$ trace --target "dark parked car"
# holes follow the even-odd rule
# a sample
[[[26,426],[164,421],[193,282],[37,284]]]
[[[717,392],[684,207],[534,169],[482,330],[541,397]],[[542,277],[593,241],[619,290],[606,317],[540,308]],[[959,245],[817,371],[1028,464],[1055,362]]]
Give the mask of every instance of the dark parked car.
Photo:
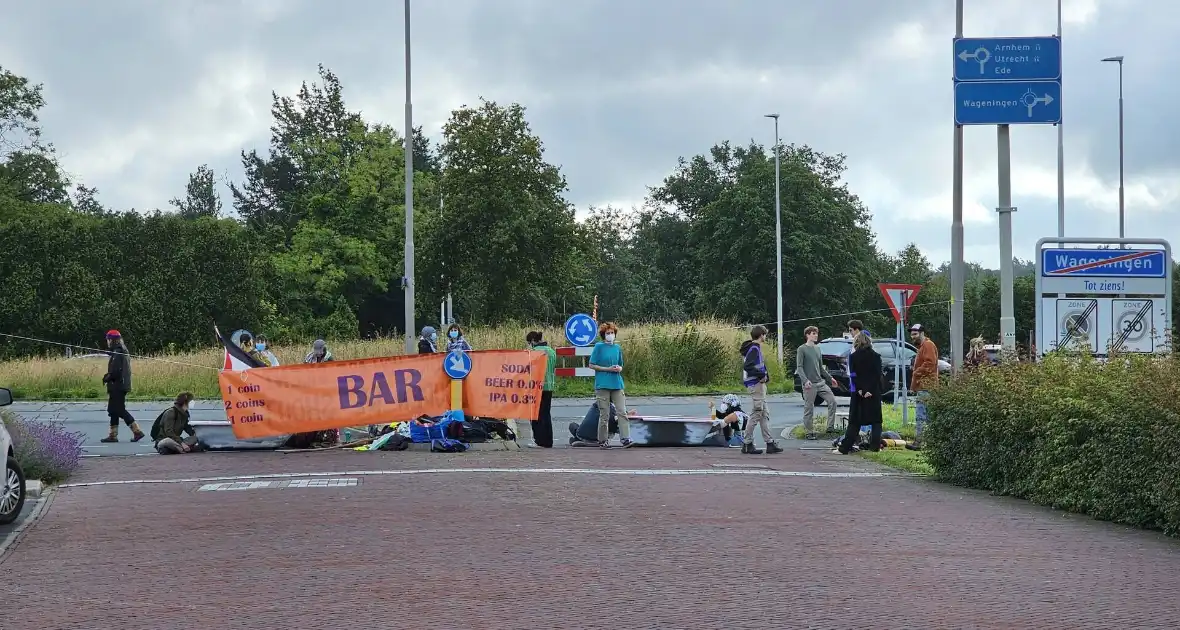
[[[900,363],[903,373],[903,381],[907,389],[911,381],[913,361],[917,353],[917,348],[907,342],[902,344],[900,348],[896,339],[877,339],[873,341],[873,349],[881,355],[883,370],[882,376],[885,393],[883,401],[892,403],[895,365]],[[833,390],[835,396],[850,396],[849,377],[847,370],[847,359],[852,350],[852,339],[834,337],[825,339],[818,343],[826,367],[838,384]],[[950,363],[939,358],[938,367],[939,373],[948,373],[951,368]],[[794,378],[796,392],[800,392],[804,390],[797,374]],[[816,404],[824,404],[819,399]]]

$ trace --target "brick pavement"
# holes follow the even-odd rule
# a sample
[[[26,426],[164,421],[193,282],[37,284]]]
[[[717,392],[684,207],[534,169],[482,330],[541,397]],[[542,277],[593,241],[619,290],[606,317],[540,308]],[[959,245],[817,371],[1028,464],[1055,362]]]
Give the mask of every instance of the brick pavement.
[[[0,561],[0,624],[5,630],[279,628],[667,629],[690,628],[1180,628],[1180,547],[1159,536],[1058,514],[1034,506],[912,479],[721,476],[632,476],[471,473],[459,475],[362,476],[359,487],[196,492],[197,484],[135,484],[64,488],[54,494],[48,511]],[[762,463],[789,470],[826,470],[860,463],[794,452],[775,460],[693,450],[474,454],[465,455],[316,453],[291,456],[255,454],[88,461],[80,479],[186,476],[426,467],[556,465],[626,468],[704,468],[713,463]]]

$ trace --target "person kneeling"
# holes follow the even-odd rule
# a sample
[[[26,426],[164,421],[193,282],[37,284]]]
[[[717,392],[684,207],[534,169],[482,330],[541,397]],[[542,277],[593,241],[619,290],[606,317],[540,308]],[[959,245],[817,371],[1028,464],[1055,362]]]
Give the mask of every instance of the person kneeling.
[[[188,453],[196,450],[197,445],[196,432],[190,422],[189,406],[194,397],[191,393],[185,392],[178,395],[173,405],[161,413],[156,419],[152,426],[150,434],[158,453],[162,455]],[[183,438],[181,433],[186,433],[191,437]]]

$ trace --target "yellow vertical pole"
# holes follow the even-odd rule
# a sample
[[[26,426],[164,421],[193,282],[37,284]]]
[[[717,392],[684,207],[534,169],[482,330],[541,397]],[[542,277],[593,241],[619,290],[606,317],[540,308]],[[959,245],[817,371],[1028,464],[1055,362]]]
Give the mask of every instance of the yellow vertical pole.
[[[450,406],[451,410],[462,410],[463,404],[463,381],[459,379],[452,379],[450,385]]]

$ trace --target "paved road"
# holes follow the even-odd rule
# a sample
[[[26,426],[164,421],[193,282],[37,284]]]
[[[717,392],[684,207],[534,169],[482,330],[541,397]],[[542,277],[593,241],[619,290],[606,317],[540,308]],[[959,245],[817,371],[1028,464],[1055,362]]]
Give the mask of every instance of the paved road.
[[[29,418],[61,421],[71,430],[83,433],[86,437],[84,453],[91,456],[116,455],[151,455],[155,452],[147,438],[138,443],[130,443],[131,433],[124,424],[120,426],[120,442],[116,444],[103,444],[98,441],[108,433],[109,422],[104,403],[86,402],[18,402],[8,409]],[[692,416],[706,416],[711,397],[632,397],[628,399],[628,406],[646,414],[661,416],[687,415]],[[802,398],[797,394],[773,395],[768,398],[773,430],[777,434],[786,428],[798,423],[802,416]],[[581,420],[592,402],[589,398],[555,399],[553,409],[555,442],[563,443],[568,432],[567,427],[570,421]],[[133,402],[128,404],[128,408],[146,433],[157,415],[167,406],[168,402]],[[192,407],[194,420],[226,420],[224,409],[218,401],[195,401]],[[839,399],[840,404],[847,405],[847,398]]]
[[[790,449],[783,455],[748,457],[729,449],[584,450],[447,455],[423,453],[264,453],[88,459],[75,481],[100,485],[64,487],[51,496],[47,511],[0,558],[4,630],[111,628],[142,630],[229,628],[353,628],[360,621],[384,628],[576,629],[749,628],[851,628],[1160,629],[1180,627],[1180,548],[1157,535],[1059,514],[1020,502],[898,476],[873,476],[866,460]],[[288,477],[268,487],[243,475],[305,474],[321,472],[318,488],[306,477]],[[235,479],[257,482],[222,491],[201,488]]]

